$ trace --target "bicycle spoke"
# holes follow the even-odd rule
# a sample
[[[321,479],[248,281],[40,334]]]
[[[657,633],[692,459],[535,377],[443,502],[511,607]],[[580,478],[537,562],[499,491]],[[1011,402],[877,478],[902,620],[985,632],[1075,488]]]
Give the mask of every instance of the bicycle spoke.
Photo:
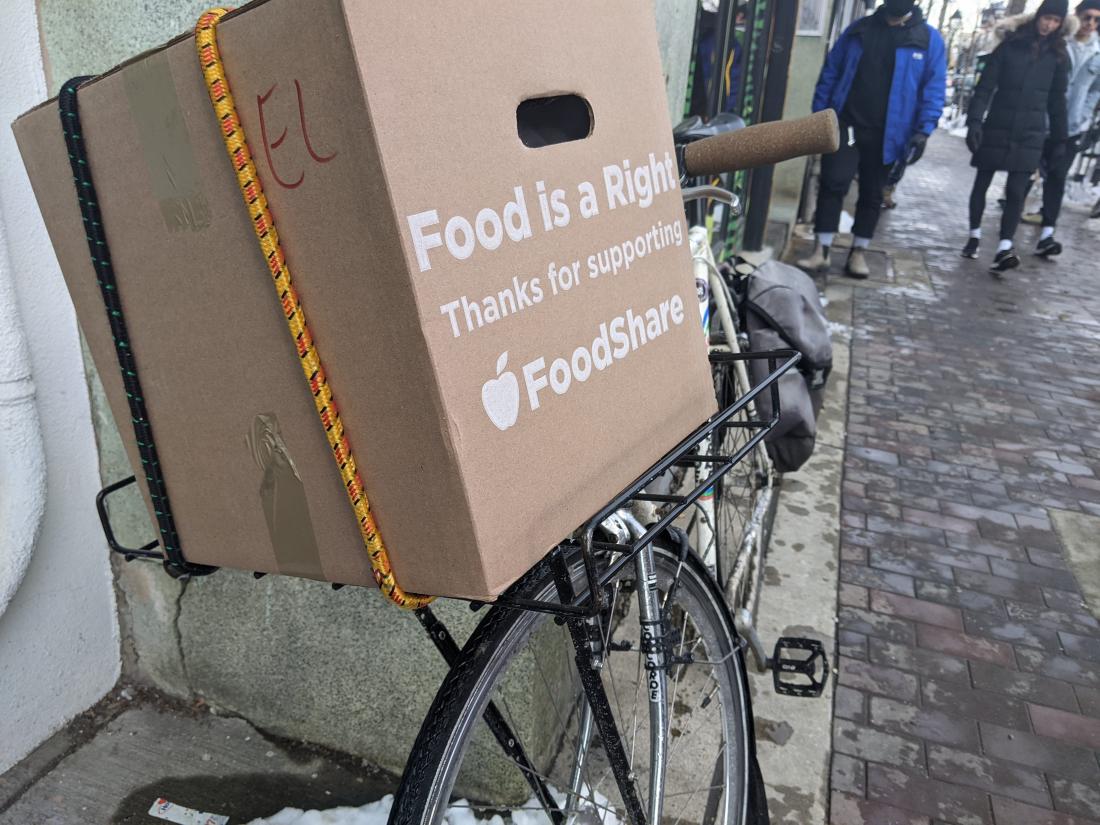
[[[675,711],[676,700],[681,676],[684,673],[683,666],[678,666],[669,697],[669,728],[671,731],[671,726]],[[677,652],[677,658],[682,658],[683,654],[683,647],[687,626],[688,617],[685,613],[683,620],[683,624],[680,631],[680,637],[679,648]]]
[[[635,747],[636,743],[639,719],[638,700],[642,682],[643,661],[643,657],[639,649],[637,659],[637,667],[635,679],[634,708],[633,706],[632,730],[630,764],[631,770],[634,769]]]
[[[503,708],[507,718],[507,723],[516,741],[522,743],[521,729],[517,723],[516,718],[503,691],[501,689],[498,693],[498,705]],[[567,726],[558,707],[555,694],[550,688],[548,682],[544,676],[543,683],[548,695],[550,702],[553,706],[564,736],[566,734]],[[532,764],[530,773],[540,778],[548,785],[552,784],[549,778],[535,770]],[[541,663],[537,654],[533,654],[537,669],[544,674]],[[528,748],[523,748],[524,752],[528,752]],[[523,773],[523,767],[517,766]]]
[[[691,792],[689,797],[681,808],[681,811],[685,811],[687,807],[694,799],[698,792],[697,790]],[[674,822],[673,825],[680,825],[684,817],[684,813],[681,813]]]
[[[560,726],[563,731],[567,730],[564,720],[559,709],[555,693],[551,688],[548,680],[542,667],[541,662],[537,654],[532,654],[534,661],[543,685],[551,702]]]
[[[612,773],[610,766],[606,768],[600,778],[599,782],[593,789],[593,793],[595,794],[599,793],[599,790],[611,775]]]
[[[613,622],[618,602],[619,594],[621,590],[621,582],[616,581],[612,589],[612,595],[610,607],[607,613],[607,624],[606,633],[602,636],[603,650],[607,652],[613,630]]]
[[[623,812],[610,804],[599,802],[595,795],[584,797],[586,805],[573,808],[561,805],[562,812],[568,815],[581,813],[590,808],[599,810],[621,819]],[[488,804],[477,804],[468,800],[462,799],[454,801],[448,805],[448,811],[455,810],[464,810],[486,812],[504,810],[499,806]],[[508,806],[507,810],[513,813],[520,812],[545,812],[545,808],[533,806],[527,803],[516,806]],[[558,788],[551,786],[556,795],[564,796]]]
[[[607,636],[604,640],[605,664],[605,668],[608,672],[612,690],[620,720],[623,717],[622,708],[619,699],[619,694],[615,683],[614,674],[614,668],[611,663],[611,652],[608,646],[608,642],[610,638],[611,627],[616,601],[613,599],[610,612],[608,614],[608,625],[609,631]],[[616,594],[615,599],[617,599],[617,595],[618,588],[616,588]]]
[[[713,785],[705,786],[688,791],[682,791],[666,794],[666,798],[673,798],[696,794],[700,792],[708,792],[714,790],[721,790],[725,788],[725,784],[717,784]]]
[[[583,806],[569,806],[558,800],[558,795],[565,799],[568,795],[561,792],[556,785],[552,776],[532,768],[532,774],[544,782],[554,793],[555,800],[564,814],[578,813],[584,810]],[[600,805],[595,798],[596,790],[586,783],[581,787],[580,799],[596,807],[602,807],[614,813],[614,809],[606,805]],[[490,746],[475,741],[471,746],[472,750],[484,754],[489,757],[499,756],[499,750]],[[466,800],[467,805],[463,806],[457,803],[453,803],[448,807],[466,807],[487,810],[495,807],[489,804],[477,805]],[[526,807],[527,803],[523,805],[509,810],[545,810],[545,808],[534,808]]]
[[[677,738],[669,752],[668,757],[671,761],[671,757],[678,751],[680,743],[686,741],[690,738],[689,734],[693,733],[698,726],[698,716],[692,722],[690,727]]]

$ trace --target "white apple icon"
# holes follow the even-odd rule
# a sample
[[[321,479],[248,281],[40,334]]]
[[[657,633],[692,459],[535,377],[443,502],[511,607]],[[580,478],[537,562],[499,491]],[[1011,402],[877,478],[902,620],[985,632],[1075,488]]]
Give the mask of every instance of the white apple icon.
[[[499,430],[504,431],[512,427],[517,421],[520,399],[518,380],[512,372],[502,374],[507,365],[508,353],[504,352],[499,356],[496,367],[497,377],[486,382],[482,388],[482,400],[485,411],[492,422]]]

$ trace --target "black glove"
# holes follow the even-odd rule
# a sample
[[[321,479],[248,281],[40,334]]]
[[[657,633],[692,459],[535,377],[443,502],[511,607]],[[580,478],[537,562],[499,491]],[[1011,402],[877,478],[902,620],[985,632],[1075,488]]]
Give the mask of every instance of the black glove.
[[[907,164],[912,165],[919,161],[924,153],[928,139],[928,135],[918,132],[911,137],[906,152],[906,158]]]
[[[981,124],[975,123],[968,127],[966,139],[966,145],[972,154],[976,153],[981,146],[983,134],[983,129]]]

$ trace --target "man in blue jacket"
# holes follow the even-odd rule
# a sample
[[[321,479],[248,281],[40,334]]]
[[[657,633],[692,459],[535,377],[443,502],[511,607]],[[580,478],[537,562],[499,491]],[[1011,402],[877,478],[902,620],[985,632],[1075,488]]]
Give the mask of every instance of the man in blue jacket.
[[[883,189],[889,168],[899,160],[914,164],[923,154],[927,138],[937,126],[945,102],[946,52],[942,37],[925,19],[913,0],[888,0],[871,15],[855,22],[845,31],[827,57],[815,90],[813,111],[834,108],[839,114],[843,137],[840,151],[822,158],[815,222],[817,245],[811,257],[798,262],[801,267],[819,272],[829,267],[829,251],[839,227],[843,201],[858,171],[859,194],[853,230],[854,243],[845,268],[849,276],[862,279],[870,275],[865,254],[873,236],[882,208]]]

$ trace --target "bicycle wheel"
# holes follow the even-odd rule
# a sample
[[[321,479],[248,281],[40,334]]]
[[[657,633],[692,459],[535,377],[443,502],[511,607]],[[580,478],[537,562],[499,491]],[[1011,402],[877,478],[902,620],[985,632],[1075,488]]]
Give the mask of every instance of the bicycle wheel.
[[[629,820],[599,736],[586,721],[585,702],[569,632],[550,615],[494,607],[478,626],[439,691],[417,739],[391,813],[391,824],[467,822],[499,815],[506,822],[621,823]],[[752,780],[755,765],[748,691],[739,643],[720,593],[694,553],[681,564],[678,552],[654,546],[654,559],[663,617],[672,631],[670,652],[682,658],[669,669],[667,699],[670,720],[663,822],[743,825],[750,810],[759,805]],[[612,606],[598,623],[605,661],[600,673],[640,798],[646,801],[651,762],[647,682],[641,647],[633,565],[628,565],[610,590]],[[539,803],[531,782],[512,761],[501,758],[501,749],[483,718],[491,701],[523,748],[534,774],[547,786],[559,809]],[[559,600],[550,566],[545,560],[512,588],[512,594],[548,601]],[[583,567],[577,553],[569,566],[578,593],[584,589]]]
[[[776,476],[764,446],[760,444],[718,481],[714,493],[714,537],[719,578],[731,610],[747,609],[756,617],[767,549],[777,502]],[[733,403],[749,391],[745,372],[738,363],[718,360],[711,366],[720,409]],[[714,455],[732,455],[745,446],[756,431],[751,428],[734,426],[724,430],[722,437],[712,440]],[[732,420],[734,424],[747,422],[755,414],[747,406]]]

